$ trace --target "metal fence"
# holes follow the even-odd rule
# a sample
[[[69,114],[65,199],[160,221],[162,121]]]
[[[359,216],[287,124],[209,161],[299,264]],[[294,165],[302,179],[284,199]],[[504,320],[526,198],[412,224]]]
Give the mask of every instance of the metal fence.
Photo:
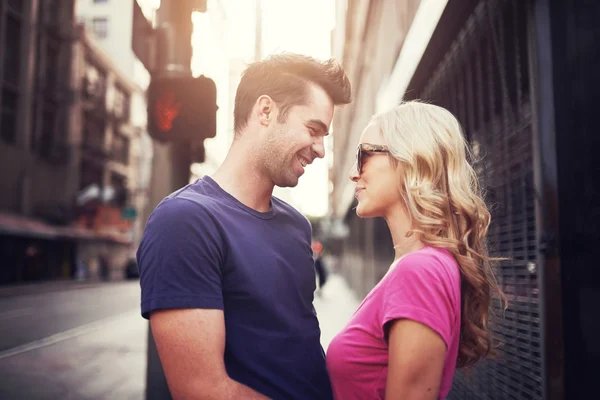
[[[540,339],[540,311],[537,266],[535,196],[533,184],[532,117],[529,38],[529,26],[532,2],[522,0],[493,0],[481,2],[469,18],[418,97],[447,108],[457,116],[472,147],[476,168],[486,192],[486,200],[492,211],[492,225],[490,229],[490,250],[493,255],[511,258],[497,265],[498,280],[509,299],[509,308],[505,313],[496,305],[497,318],[493,324],[494,331],[501,344],[497,358],[484,361],[470,371],[458,373],[449,399],[542,399],[542,367]]]

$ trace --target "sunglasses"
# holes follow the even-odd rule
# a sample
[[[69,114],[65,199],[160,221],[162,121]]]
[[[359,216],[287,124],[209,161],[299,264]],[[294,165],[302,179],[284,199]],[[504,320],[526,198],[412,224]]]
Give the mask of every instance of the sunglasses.
[[[363,169],[364,157],[365,154],[388,154],[389,150],[387,146],[383,145],[378,145],[363,143],[358,145],[357,150],[356,158],[357,170],[359,174],[362,174]]]

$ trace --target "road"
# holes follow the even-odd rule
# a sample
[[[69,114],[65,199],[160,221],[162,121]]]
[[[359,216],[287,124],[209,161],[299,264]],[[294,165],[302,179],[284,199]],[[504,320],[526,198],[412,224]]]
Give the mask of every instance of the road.
[[[146,364],[147,324],[139,315],[139,282],[122,282],[89,284],[65,283],[31,286],[19,291],[0,290],[0,399],[144,399]]]
[[[89,284],[70,282],[40,284],[23,287],[0,287],[0,400],[44,400],[48,399],[75,400],[141,400],[145,398],[148,323],[139,315],[139,281]],[[324,349],[346,323],[359,303],[340,276],[332,275],[322,293],[316,297],[314,303],[320,322],[322,334],[321,339]]]

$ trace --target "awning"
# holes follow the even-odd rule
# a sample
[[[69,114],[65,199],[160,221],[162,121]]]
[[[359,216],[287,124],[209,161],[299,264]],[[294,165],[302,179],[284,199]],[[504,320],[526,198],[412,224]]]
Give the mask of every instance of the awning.
[[[25,217],[20,215],[0,212],[0,234],[29,237],[52,240],[76,240],[107,241],[116,243],[127,244],[131,242],[127,236],[114,233],[98,233],[91,230],[73,226],[54,226],[33,218]]]

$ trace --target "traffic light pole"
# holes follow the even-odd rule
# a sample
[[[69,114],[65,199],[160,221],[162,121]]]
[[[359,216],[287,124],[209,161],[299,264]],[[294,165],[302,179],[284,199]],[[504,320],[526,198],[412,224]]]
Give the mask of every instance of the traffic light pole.
[[[191,59],[192,55],[191,36],[193,28],[191,18],[193,2],[189,0],[163,0],[157,14],[159,28],[155,34],[159,36],[156,42],[156,68],[152,73],[152,77],[172,77],[191,76]],[[146,221],[152,211],[164,197],[189,183],[191,160],[189,146],[184,142],[167,142],[163,143],[153,140],[153,155],[149,202],[144,216]],[[146,381],[146,400],[172,400],[166,381],[150,325],[148,324],[147,372]]]
[[[170,0],[162,2],[157,14],[158,27],[157,34],[159,39],[156,44],[156,67],[152,75],[165,76],[191,76],[191,66],[192,50],[191,39],[193,28],[191,16],[193,9],[192,0],[178,0],[177,2]]]

